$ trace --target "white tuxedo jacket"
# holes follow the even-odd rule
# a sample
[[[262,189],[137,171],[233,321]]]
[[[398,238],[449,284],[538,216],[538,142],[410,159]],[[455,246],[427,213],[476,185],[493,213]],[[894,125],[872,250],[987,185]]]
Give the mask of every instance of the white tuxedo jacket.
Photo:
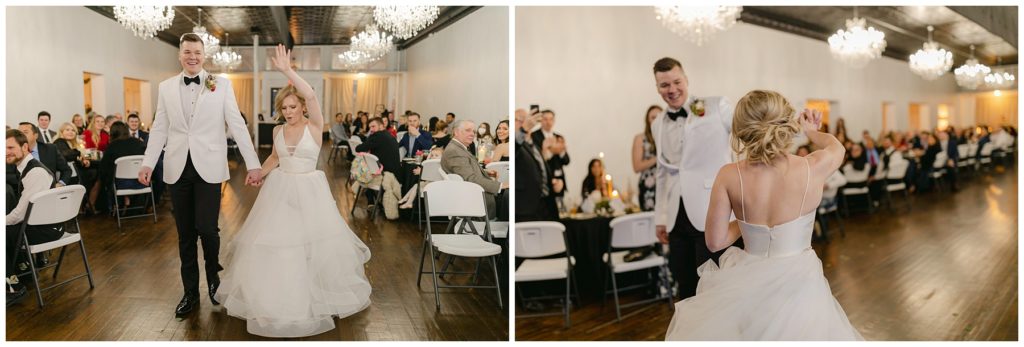
[[[698,230],[704,231],[713,183],[720,168],[733,160],[730,139],[734,106],[723,97],[704,97],[705,113],[703,117],[693,114],[689,106],[695,100],[691,96],[683,106],[690,115],[685,119],[679,119],[675,122],[685,122],[681,133],[664,130],[672,121],[666,115],[667,109],[652,122],[652,131],[658,151],[658,158],[656,174],[656,192],[655,221],[656,225],[665,225],[669,233],[673,229],[678,212],[681,197],[691,224]],[[664,151],[673,140],[682,143],[682,152],[674,156]]]
[[[183,78],[182,72],[160,83],[156,113],[150,133],[143,165],[152,169],[158,160],[162,149],[166,151],[164,159],[164,182],[172,184],[178,181],[184,169],[189,154],[196,170],[202,179],[209,183],[217,183],[225,181],[230,177],[227,162],[227,147],[226,130],[230,131],[239,148],[248,170],[261,168],[251,139],[237,105],[230,80],[217,76],[215,92],[205,87],[208,73],[204,70],[199,74],[202,85],[201,91],[193,110],[194,115],[183,113],[180,84]]]

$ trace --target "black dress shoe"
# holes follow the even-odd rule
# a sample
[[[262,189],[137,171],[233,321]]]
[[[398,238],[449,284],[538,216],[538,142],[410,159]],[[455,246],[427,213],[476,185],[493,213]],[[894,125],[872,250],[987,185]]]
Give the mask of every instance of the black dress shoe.
[[[215,305],[220,305],[220,303],[215,299],[215,295],[219,287],[220,283],[221,282],[217,281],[209,285],[209,296],[212,304]]]
[[[199,298],[198,294],[192,293],[186,293],[181,300],[177,306],[175,310],[176,315],[180,316],[185,315],[191,312],[198,306],[199,302]]]

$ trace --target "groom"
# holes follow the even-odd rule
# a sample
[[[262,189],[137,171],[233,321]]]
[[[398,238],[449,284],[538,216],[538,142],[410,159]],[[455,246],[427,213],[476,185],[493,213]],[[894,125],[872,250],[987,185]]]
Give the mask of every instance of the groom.
[[[209,74],[202,67],[205,59],[203,42],[199,36],[189,33],[180,37],[179,60],[184,72],[160,83],[157,109],[143,163],[139,173],[139,181],[148,186],[151,182],[152,169],[156,164],[162,151],[166,151],[164,161],[163,180],[169,185],[178,235],[178,244],[184,295],[174,311],[178,316],[194,311],[199,301],[199,274],[197,240],[202,244],[209,295],[214,306],[218,304],[213,298],[220,283],[218,272],[223,269],[218,262],[220,244],[218,224],[222,182],[228,180],[226,126],[237,143],[248,170],[246,185],[259,185],[260,163],[234,97],[230,80]]]
[[[729,140],[732,124],[733,106],[722,97],[695,98],[688,94],[688,79],[679,61],[665,57],[655,63],[653,69],[657,90],[667,105],[666,111],[650,125],[658,151],[657,155],[655,221],[657,237],[663,243],[669,243],[669,266],[683,299],[695,295],[698,280],[697,267],[713,257],[707,247],[704,237],[705,222],[713,183],[720,168],[732,160]],[[739,228],[734,221],[730,228]]]

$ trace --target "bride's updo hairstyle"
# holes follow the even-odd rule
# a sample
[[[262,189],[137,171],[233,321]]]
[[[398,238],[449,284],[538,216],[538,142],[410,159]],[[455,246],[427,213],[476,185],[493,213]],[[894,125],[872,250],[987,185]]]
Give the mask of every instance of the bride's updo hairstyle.
[[[306,111],[306,101],[304,97],[300,95],[296,87],[290,84],[280,90],[279,90],[275,98],[274,109],[278,114],[278,120],[284,121],[284,116],[283,111],[285,99],[289,96],[294,96],[297,100],[304,114]]]
[[[746,154],[746,158],[751,162],[767,164],[779,156],[784,156],[791,144],[794,136],[800,129],[795,116],[795,111],[788,101],[779,93],[766,90],[755,90],[748,93],[739,100],[735,109],[732,125],[733,138],[732,143],[732,149],[739,155]]]

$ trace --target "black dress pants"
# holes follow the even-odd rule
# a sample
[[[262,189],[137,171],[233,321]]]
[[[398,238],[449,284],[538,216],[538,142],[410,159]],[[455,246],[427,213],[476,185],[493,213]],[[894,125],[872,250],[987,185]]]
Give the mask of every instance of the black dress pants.
[[[204,181],[195,170],[189,154],[185,167],[178,181],[169,185],[179,243],[179,255],[181,262],[181,275],[184,292],[199,294],[199,274],[197,241],[201,242],[208,285],[219,281],[218,271],[224,270],[219,263],[219,254],[220,242],[218,221],[221,199],[221,183],[209,183]]]

